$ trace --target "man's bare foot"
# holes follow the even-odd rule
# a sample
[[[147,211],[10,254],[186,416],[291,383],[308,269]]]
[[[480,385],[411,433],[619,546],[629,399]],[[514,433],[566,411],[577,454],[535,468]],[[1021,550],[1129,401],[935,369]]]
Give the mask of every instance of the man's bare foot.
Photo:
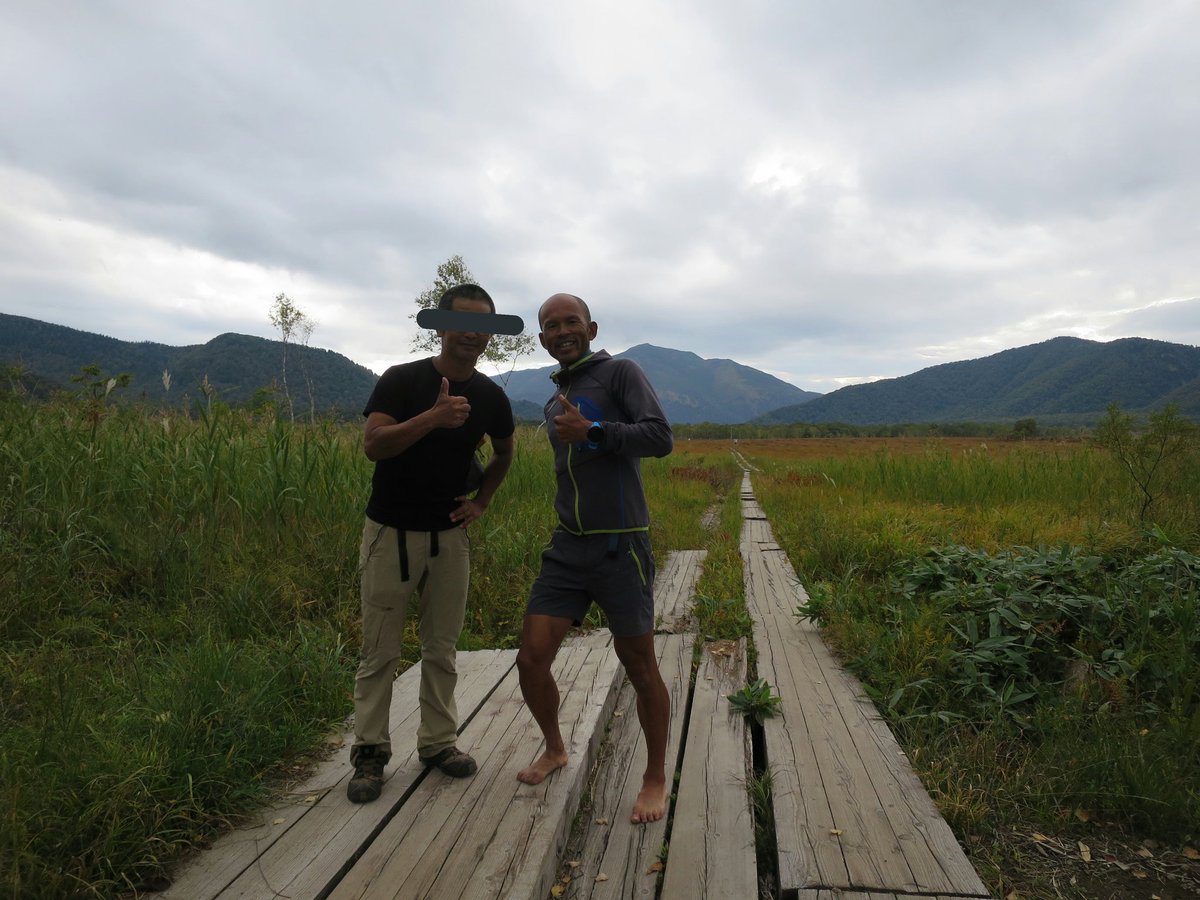
[[[568,761],[567,753],[552,753],[547,751],[529,767],[520,771],[517,776],[518,780],[524,783],[534,785],[541,783],[548,776],[557,769],[565,766]]]
[[[665,780],[644,778],[642,787],[634,805],[630,820],[634,824],[644,824],[660,820],[666,815],[667,795]]]

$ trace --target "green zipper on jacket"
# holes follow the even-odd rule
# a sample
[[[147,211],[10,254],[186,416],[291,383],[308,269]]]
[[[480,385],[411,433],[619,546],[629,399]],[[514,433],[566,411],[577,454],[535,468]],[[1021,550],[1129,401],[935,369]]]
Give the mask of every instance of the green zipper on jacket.
[[[593,534],[619,534],[643,532],[648,532],[650,527],[646,526],[627,528],[601,529],[590,530],[584,529],[580,512],[580,494],[579,487],[574,475],[572,463],[574,444],[570,442],[567,446],[567,469],[574,492],[574,509],[578,531],[572,532],[578,536]],[[570,365],[566,371],[570,371],[592,357],[595,353],[591,353]],[[569,383],[561,394],[570,401],[569,392],[571,387]],[[641,572],[640,560],[638,565]],[[642,581],[646,581],[643,574]]]

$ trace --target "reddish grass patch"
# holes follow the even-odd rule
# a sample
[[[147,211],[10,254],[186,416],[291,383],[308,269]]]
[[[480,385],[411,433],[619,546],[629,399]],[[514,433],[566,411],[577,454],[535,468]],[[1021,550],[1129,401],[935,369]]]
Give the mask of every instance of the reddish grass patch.
[[[725,474],[718,470],[702,466],[677,466],[670,469],[671,478],[688,481],[695,481],[705,483],[717,489],[722,489],[726,487],[729,480]]]
[[[902,457],[930,452],[942,452],[954,454],[969,452],[1003,456],[1016,450],[1052,452],[1066,447],[1079,448],[1084,444],[1080,441],[1016,441],[961,437],[832,437],[828,438],[792,438],[731,440],[727,439],[676,439],[675,450],[684,453],[717,453],[738,451],[747,456],[787,460],[822,459],[873,455],[881,451]]]

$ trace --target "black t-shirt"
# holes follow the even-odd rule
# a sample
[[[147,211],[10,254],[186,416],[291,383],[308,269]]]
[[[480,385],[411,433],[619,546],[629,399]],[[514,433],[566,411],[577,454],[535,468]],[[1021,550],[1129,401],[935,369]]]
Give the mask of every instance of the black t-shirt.
[[[398,529],[419,531],[444,530],[455,526],[448,516],[459,504],[455,498],[465,495],[472,456],[485,434],[494,439],[508,438],[515,431],[510,402],[501,388],[478,371],[465,381],[450,381],[449,394],[466,397],[471,405],[470,416],[460,428],[436,428],[397,456],[376,462],[366,514],[373,520]],[[433,407],[443,381],[430,358],[389,368],[377,383],[362,414],[381,412],[401,423]]]

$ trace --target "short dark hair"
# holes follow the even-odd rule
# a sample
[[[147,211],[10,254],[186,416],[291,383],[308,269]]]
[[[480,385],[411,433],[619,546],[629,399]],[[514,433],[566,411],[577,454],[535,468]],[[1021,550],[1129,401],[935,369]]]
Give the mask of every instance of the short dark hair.
[[[495,304],[491,297],[484,289],[477,285],[465,283],[448,288],[442,295],[438,303],[438,309],[452,309],[454,300],[460,298],[488,303],[491,313],[495,313]]]
[[[583,299],[575,295],[564,292],[553,296],[562,296],[569,297],[578,303],[584,315],[585,321],[590,323],[592,321],[589,307]],[[541,327],[542,321],[542,308],[547,304],[545,301],[540,308],[539,306],[538,317],[539,328]]]

